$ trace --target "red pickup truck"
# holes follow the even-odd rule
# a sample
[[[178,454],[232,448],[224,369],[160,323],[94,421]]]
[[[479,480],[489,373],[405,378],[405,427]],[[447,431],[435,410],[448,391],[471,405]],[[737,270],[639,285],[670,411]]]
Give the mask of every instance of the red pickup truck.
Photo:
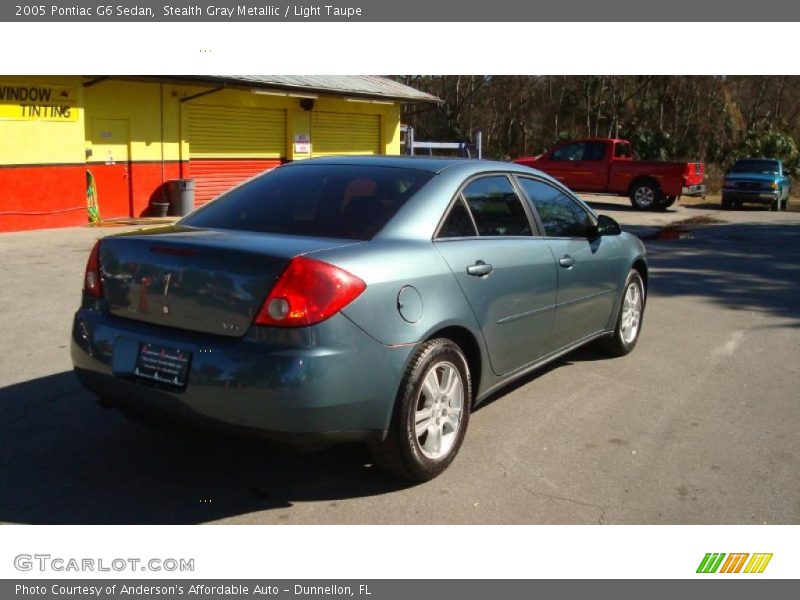
[[[634,208],[642,210],[663,210],[672,205],[681,195],[700,196],[705,194],[704,165],[699,162],[636,161],[632,159],[632,150],[630,142],[622,139],[586,139],[563,142],[541,156],[518,158],[514,162],[540,170],[558,179],[568,187],[579,192],[604,193],[629,197]]]

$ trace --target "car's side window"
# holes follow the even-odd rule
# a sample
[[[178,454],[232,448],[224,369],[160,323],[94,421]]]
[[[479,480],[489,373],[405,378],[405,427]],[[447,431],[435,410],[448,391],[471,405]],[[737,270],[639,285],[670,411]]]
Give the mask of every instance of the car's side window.
[[[479,178],[468,184],[462,192],[462,196],[466,202],[477,226],[479,236],[532,236],[530,222],[520,199],[508,178],[502,175]]]
[[[606,142],[591,142],[586,144],[585,151],[584,150],[583,160],[588,161],[602,161],[605,159],[606,147]]]
[[[586,148],[586,143],[575,143],[563,146],[555,150],[551,155],[551,160],[559,160],[578,161],[583,160]]]
[[[518,182],[532,202],[542,222],[547,236],[552,237],[584,237],[593,223],[592,219],[587,211],[571,197],[553,186],[538,180],[520,177]]]
[[[615,158],[627,158],[631,157],[631,147],[629,143],[620,142],[615,145]]]
[[[438,238],[476,237],[477,233],[471,217],[464,204],[463,200],[460,197],[452,207],[450,212],[440,228]]]

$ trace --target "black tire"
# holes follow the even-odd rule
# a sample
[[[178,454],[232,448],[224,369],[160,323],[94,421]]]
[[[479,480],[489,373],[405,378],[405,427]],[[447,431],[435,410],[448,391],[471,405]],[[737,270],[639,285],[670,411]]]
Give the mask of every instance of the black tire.
[[[722,210],[731,210],[733,207],[733,203],[730,199],[723,196],[721,200],[721,206]]]
[[[770,210],[775,211],[780,211],[781,207],[781,201],[780,199],[776,199],[771,202],[770,206]]]
[[[645,309],[647,295],[647,291],[641,276],[635,269],[631,269],[626,279],[614,329],[613,335],[603,339],[600,342],[600,347],[609,354],[615,356],[623,356],[628,354],[633,351],[640,337]],[[638,285],[641,302],[641,309],[637,329],[635,335],[632,340],[626,341],[623,331],[623,314],[625,307],[625,295],[627,295],[629,287],[634,284]]]
[[[472,396],[470,370],[464,353],[453,341],[443,338],[439,338],[421,344],[410,360],[398,391],[389,431],[384,441],[370,446],[376,465],[407,479],[415,481],[427,481],[441,474],[454,459],[463,441],[468,426]],[[418,404],[425,401],[423,394],[423,382],[428,373],[441,365],[454,366],[460,377],[463,391],[459,423],[447,453],[437,459],[426,456],[416,433],[416,417]]]
[[[663,202],[662,203],[664,208],[668,208],[672,206],[677,200],[677,196],[664,196]]]
[[[638,210],[663,210],[663,193],[658,185],[654,180],[644,179],[634,182],[631,186],[629,196],[632,206]]]

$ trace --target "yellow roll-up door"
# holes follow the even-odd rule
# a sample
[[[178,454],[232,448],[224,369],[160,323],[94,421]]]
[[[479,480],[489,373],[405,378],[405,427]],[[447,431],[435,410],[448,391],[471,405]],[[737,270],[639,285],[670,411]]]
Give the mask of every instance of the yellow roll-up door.
[[[194,105],[189,107],[188,128],[189,154],[189,177],[195,180],[195,196],[197,204],[202,204],[247,179],[276,166],[285,160],[287,137],[286,111],[280,110]]]
[[[349,155],[360,155],[381,154],[380,148],[381,142],[381,124],[379,115],[370,115],[339,113],[316,112],[311,115],[311,130],[312,156]]]

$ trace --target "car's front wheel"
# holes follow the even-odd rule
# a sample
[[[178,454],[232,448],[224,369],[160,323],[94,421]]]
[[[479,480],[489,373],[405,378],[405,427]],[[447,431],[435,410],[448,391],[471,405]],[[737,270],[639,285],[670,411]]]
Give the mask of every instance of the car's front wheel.
[[[612,336],[603,340],[603,346],[606,351],[615,356],[623,356],[631,352],[635,347],[640,335],[646,298],[646,289],[642,278],[637,270],[632,269],[627,277],[614,331]]]
[[[447,339],[439,338],[421,344],[410,361],[399,390],[387,439],[371,447],[377,465],[409,479],[423,481],[434,478],[447,468],[457,454],[465,435],[469,419],[472,392],[470,372],[467,360],[459,346]]]

